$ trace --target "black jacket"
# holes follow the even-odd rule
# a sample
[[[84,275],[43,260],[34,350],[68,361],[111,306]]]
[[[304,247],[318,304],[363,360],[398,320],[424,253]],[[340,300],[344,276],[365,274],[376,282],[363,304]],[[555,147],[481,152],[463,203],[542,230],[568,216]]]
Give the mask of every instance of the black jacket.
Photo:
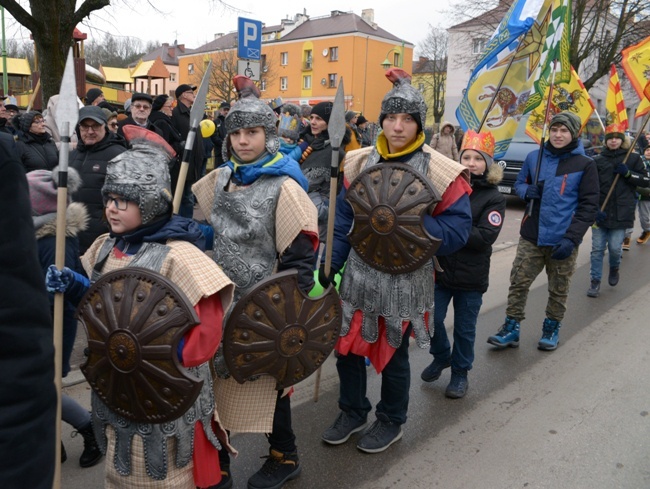
[[[16,143],[18,154],[26,172],[43,169],[47,170],[51,170],[58,165],[59,159],[58,150],[54,142],[49,134],[45,134],[40,140],[28,132],[19,134]]]
[[[80,253],[83,254],[96,238],[109,230],[104,219],[104,209],[101,192],[105,179],[107,162],[126,150],[126,141],[122,138],[107,130],[107,134],[102,141],[90,146],[85,146],[78,132],[79,141],[77,147],[70,155],[70,166],[76,169],[79,173],[83,182],[81,188],[72,196],[73,200],[84,204],[90,216],[88,229],[79,233]]]
[[[506,205],[505,197],[496,189],[503,176],[503,169],[494,163],[490,168],[486,178],[471,176],[472,191],[470,198],[472,217],[472,227],[468,241],[463,248],[453,254],[437,257],[444,272],[436,272],[436,284],[453,289],[484,292],[488,289],[490,263],[492,251],[492,246],[498,237],[504,221]]]
[[[200,130],[197,130],[191,156],[189,163],[189,167],[186,182],[186,186],[195,182],[199,179],[202,168],[204,153],[203,139]],[[173,110],[172,115],[172,124],[181,135],[184,147],[185,142],[190,129],[190,113],[191,109],[180,102]],[[176,183],[178,176],[177,174],[172,174],[172,191],[175,191]],[[181,161],[183,155],[181,153]]]
[[[54,474],[55,448],[56,393],[54,385],[54,356],[52,324],[43,276],[39,265],[27,183],[23,169],[17,157],[13,137],[2,132],[0,136],[0,244],[0,371],[2,375],[0,387],[0,480],[3,488],[20,488],[51,489]]]
[[[224,162],[222,156],[222,147],[225,142],[227,137],[227,133],[225,125],[225,116],[219,114],[214,120],[215,127],[215,131],[211,137],[211,139],[214,145],[215,163],[214,167],[216,168]]]
[[[637,196],[636,195],[636,187],[650,187],[650,180],[640,156],[636,153],[631,153],[626,163],[629,170],[629,176],[620,176],[608,201],[605,210],[607,217],[601,225],[606,228],[613,229],[625,229],[634,227]],[[600,155],[594,159],[598,170],[599,188],[599,208],[600,210],[616,176],[613,170],[624,160],[630,141],[626,141],[620,148],[614,151],[604,148]]]
[[[156,127],[150,119],[147,120],[147,124],[145,126],[141,126],[135,122],[136,121],[130,116],[118,123],[118,127],[117,134],[123,138],[125,137],[123,131],[123,127],[127,125],[133,125],[145,128],[158,134],[162,137],[164,137],[162,130]]]

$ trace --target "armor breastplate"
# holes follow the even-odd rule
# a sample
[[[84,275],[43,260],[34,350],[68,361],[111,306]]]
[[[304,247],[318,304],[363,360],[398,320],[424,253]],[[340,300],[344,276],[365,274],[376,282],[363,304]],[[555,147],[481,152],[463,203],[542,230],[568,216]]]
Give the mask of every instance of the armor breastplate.
[[[226,168],[219,175],[216,185],[215,201],[211,217],[211,223],[215,231],[213,258],[235,285],[234,303],[253,286],[273,273],[277,257],[275,233],[275,214],[281,186],[288,177],[274,178],[262,176],[250,186],[230,192],[223,191],[229,184],[231,170]]]
[[[434,269],[432,259],[415,271],[396,275],[382,272],[371,267],[362,260],[355,251],[351,249],[341,283],[340,292],[342,303],[343,323],[340,336],[346,336],[349,332],[352,318],[356,310],[360,310],[363,315],[361,333],[363,339],[369,343],[375,343],[378,339],[378,319],[380,315],[385,318],[387,339],[391,347],[398,348],[401,344],[403,334],[402,325],[403,321],[411,321],[418,347],[425,348],[429,346],[430,338],[425,319],[425,313],[428,313],[429,322],[433,324],[434,296]],[[428,173],[429,155],[420,151],[406,163],[424,175]],[[379,164],[379,154],[373,149],[363,169]]]
[[[140,423],[128,420],[109,409],[95,392],[91,390],[92,419],[94,432],[101,452],[106,455],[107,439],[104,426],[111,425],[115,432],[115,454],[114,465],[117,472],[125,476],[131,473],[131,444],[134,434],[139,436],[143,439],[145,467],[148,475],[155,480],[162,480],[166,478],[168,465],[167,454],[167,438],[176,438],[176,467],[185,467],[192,458],[195,423],[201,420],[205,436],[218,451],[221,446],[211,427],[215,406],[212,377],[208,362],[196,367],[188,367],[187,370],[204,383],[194,404],[180,417],[172,421],[158,424],[148,423]],[[168,246],[157,243],[144,243],[128,265],[145,268],[159,273],[165,259],[170,250]],[[96,265],[92,275],[93,282],[101,275],[101,269],[116,240],[109,238],[104,243],[98,254]]]

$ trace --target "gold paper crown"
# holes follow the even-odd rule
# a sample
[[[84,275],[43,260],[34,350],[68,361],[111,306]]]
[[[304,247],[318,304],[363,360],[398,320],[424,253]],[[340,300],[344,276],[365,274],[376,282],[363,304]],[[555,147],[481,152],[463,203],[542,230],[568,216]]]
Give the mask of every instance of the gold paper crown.
[[[625,134],[625,128],[624,124],[620,123],[609,124],[605,129],[605,133],[607,134],[616,133]]]
[[[495,148],[495,140],[493,135],[489,132],[482,132],[478,133],[472,130],[467,130],[464,136],[462,145],[460,150],[461,152],[468,149],[484,152],[491,157],[493,157]]]

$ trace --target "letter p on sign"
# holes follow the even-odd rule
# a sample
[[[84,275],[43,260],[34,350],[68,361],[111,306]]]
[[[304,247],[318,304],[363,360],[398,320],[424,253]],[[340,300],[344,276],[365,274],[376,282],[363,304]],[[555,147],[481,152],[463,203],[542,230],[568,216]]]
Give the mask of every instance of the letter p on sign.
[[[261,56],[261,36],[262,28],[261,21],[243,18],[239,17],[238,20],[238,57],[240,58],[252,60],[260,60]]]

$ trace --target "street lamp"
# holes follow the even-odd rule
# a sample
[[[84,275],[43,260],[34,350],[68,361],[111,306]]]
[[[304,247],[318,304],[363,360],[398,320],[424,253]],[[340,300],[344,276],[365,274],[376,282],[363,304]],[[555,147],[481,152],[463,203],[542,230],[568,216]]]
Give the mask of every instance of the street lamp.
[[[394,56],[398,55],[396,67],[403,67],[403,63],[404,47],[403,42],[401,47],[394,47],[389,50],[386,54],[386,58],[381,64],[384,70],[388,70],[393,64],[389,59],[390,52],[394,52]]]

